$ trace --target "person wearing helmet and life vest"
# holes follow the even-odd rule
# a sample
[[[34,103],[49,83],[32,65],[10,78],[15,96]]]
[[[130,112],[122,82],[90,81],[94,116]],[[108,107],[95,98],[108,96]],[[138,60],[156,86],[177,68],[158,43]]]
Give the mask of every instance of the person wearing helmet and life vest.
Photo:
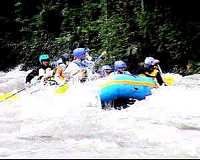
[[[73,56],[74,58],[72,62],[71,61],[65,71],[65,75],[67,75],[68,79],[73,79],[73,82],[84,82],[86,80],[87,76],[87,71],[88,65],[84,63],[84,61],[86,58],[86,54],[87,50],[84,48],[77,48],[73,50]]]
[[[49,55],[45,53],[41,53],[41,55],[39,57],[40,66],[30,72],[26,77],[26,83],[32,83],[32,80],[37,81],[39,80],[44,81],[50,80],[50,79],[52,76],[53,72],[52,68],[49,63]]]
[[[85,48],[85,59],[83,61],[84,64],[87,65],[88,68],[92,68],[94,65],[94,61],[92,61],[92,58],[89,53],[90,53],[90,49],[89,48]]]
[[[61,85],[64,84],[66,79],[65,78],[64,70],[66,69],[66,66],[61,58],[60,58],[56,61],[57,63],[57,65],[54,70],[54,78],[57,83]]]
[[[140,63],[140,66],[137,72],[137,74],[144,76],[150,77],[156,80],[156,82],[160,85],[164,85],[162,84],[166,85],[162,78],[161,74],[159,70],[158,65],[160,62],[159,60],[152,57],[146,57],[143,63],[144,64]]]
[[[119,98],[115,100],[107,103],[109,104],[107,105],[110,105],[114,107],[114,108],[119,110],[124,109],[129,107],[129,104],[133,104],[135,101],[134,99],[130,98]],[[125,62],[121,60],[117,60],[119,61],[115,61],[114,66],[114,72],[113,72],[108,75],[112,76],[118,74],[126,74],[130,75],[132,74],[128,71],[127,70],[127,66]]]
[[[54,70],[54,78],[57,83],[61,85],[63,84],[68,80],[64,73],[64,72],[67,67],[69,63],[69,55],[66,53],[62,55],[61,56],[56,62],[56,66]]]
[[[127,65],[124,61],[120,60],[116,61],[115,60],[114,67],[114,72],[111,73],[111,75],[116,74],[126,74],[130,75],[132,74],[128,71],[127,70]]]
[[[109,65],[105,65],[100,68],[100,73],[101,77],[105,77],[109,76],[112,72],[113,70],[111,66]]]

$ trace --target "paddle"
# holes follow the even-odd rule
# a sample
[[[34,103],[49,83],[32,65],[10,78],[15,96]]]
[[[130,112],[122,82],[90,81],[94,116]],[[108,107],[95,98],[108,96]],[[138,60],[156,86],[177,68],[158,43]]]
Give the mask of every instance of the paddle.
[[[106,55],[108,53],[105,51],[104,50],[98,58],[97,56],[97,58],[94,62],[93,68],[99,61],[100,61],[102,57]]]
[[[103,59],[101,58],[107,54],[106,50],[105,52],[104,50],[96,59],[92,65],[93,66],[91,66],[88,68],[90,72],[88,72],[92,75],[94,73],[94,69],[97,63],[98,63]]]
[[[174,84],[175,83],[175,79],[173,75],[169,74],[166,74],[164,75],[161,69],[159,64],[157,64],[158,70],[160,73],[162,78],[166,85],[170,86]]]
[[[34,82],[36,83],[33,83],[27,86],[27,85],[23,88],[19,90],[16,90],[16,89],[10,92],[4,93],[1,95],[0,96],[0,103],[11,98],[16,98],[16,95],[21,92],[25,90],[26,90],[26,89],[31,87],[37,83],[39,82]]]
[[[163,79],[165,83],[169,86],[175,85],[174,84],[176,79],[175,78],[172,74],[165,74],[164,76],[163,74]]]
[[[23,88],[19,90],[10,91],[12,92],[5,93],[2,95],[0,95],[0,103],[8,99],[13,98],[17,98],[13,96],[15,96],[15,95],[25,90],[27,88]]]
[[[158,70],[159,71],[162,76],[163,74],[163,73],[161,69],[159,64],[157,64]]]
[[[27,89],[28,88],[32,87],[33,86],[37,83],[39,83],[37,81],[31,84],[26,85],[25,87],[19,90],[16,90],[16,89],[10,92],[5,93],[2,95],[0,95],[0,103],[11,98],[16,98],[16,95],[21,92]]]
[[[55,89],[55,94],[62,94],[66,92],[69,88],[69,86],[66,81],[65,83]]]

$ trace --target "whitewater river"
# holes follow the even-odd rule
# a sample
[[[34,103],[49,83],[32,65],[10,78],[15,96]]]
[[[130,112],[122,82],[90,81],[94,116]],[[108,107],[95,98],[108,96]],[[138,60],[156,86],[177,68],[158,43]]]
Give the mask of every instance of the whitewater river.
[[[94,89],[89,86],[85,87],[78,87],[63,95],[56,95],[51,92],[45,91],[40,91],[30,94],[25,91],[20,93],[18,98],[0,103],[0,158],[15,158],[19,159],[24,158],[28,158],[32,159],[37,158],[66,158],[64,159],[73,158],[200,158],[200,76],[199,74],[179,78],[174,86],[167,86],[152,90],[153,95],[149,96],[144,100],[138,101],[129,108],[122,110],[113,110],[105,111],[101,109],[99,99]],[[5,92],[23,88],[26,73],[16,69],[8,73],[0,72],[0,92]]]

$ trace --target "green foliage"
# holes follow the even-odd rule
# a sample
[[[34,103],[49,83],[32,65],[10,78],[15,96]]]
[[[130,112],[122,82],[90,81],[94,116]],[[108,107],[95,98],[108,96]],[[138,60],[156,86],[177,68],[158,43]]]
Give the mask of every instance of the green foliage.
[[[160,53],[168,53],[172,60],[177,61],[182,58],[186,58],[189,50],[190,50],[190,47],[182,32],[181,32],[175,28],[172,24],[164,24],[160,26],[159,25],[158,33],[158,37],[159,43],[155,43],[153,44],[157,44],[157,51]]]
[[[6,26],[12,26],[16,32],[2,32],[0,42],[2,50],[6,50],[8,53],[4,55],[4,58],[13,64],[17,64],[21,63],[25,64],[25,68],[34,67],[38,62],[37,57],[41,51],[45,51],[49,53],[51,58],[55,58],[63,51],[70,53],[76,46],[90,48],[94,57],[98,56],[104,49],[108,53],[102,63],[106,63],[113,64],[114,60],[125,59],[132,65],[134,58],[143,61],[146,56],[154,56],[160,59],[164,66],[171,67],[167,64],[173,65],[177,63],[187,66],[187,60],[197,56],[198,52],[194,53],[199,49],[197,45],[193,49],[191,39],[198,39],[196,31],[192,31],[187,25],[184,25],[185,21],[184,17],[176,17],[176,10],[172,9],[174,6],[173,2],[158,1],[151,2],[143,0],[120,0],[116,1],[98,0],[78,0],[74,1],[70,0],[66,1],[60,0],[9,0],[9,11],[4,11],[6,16],[0,16],[0,21]],[[193,50],[193,57],[190,55]],[[8,66],[0,67],[1,69]]]
[[[127,28],[128,28],[127,24],[124,22],[123,18],[118,15],[114,15],[114,16],[107,18],[109,19],[103,18],[102,20],[104,23],[100,30],[100,34],[102,41],[102,48],[104,48],[108,50],[109,53],[110,51],[110,58],[114,59],[118,59],[122,58],[124,53],[126,53],[128,43],[127,39],[128,40],[127,36],[128,32]]]
[[[143,54],[146,56],[153,56],[158,58],[162,61],[169,65],[168,66],[168,67],[172,67],[168,64],[183,64],[187,65],[187,60],[189,56],[191,48],[191,43],[190,45],[189,39],[180,28],[178,24],[172,22],[171,15],[163,20],[163,16],[161,11],[157,10],[151,11],[147,10],[145,11],[138,12],[137,17],[137,22],[140,29],[140,35],[143,35],[144,44],[142,46],[144,50]]]

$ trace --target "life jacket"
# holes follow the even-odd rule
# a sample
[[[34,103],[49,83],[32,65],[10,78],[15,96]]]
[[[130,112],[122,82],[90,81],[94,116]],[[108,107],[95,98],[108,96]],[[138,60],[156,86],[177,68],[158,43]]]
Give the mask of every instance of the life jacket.
[[[146,71],[143,73],[139,74],[139,75],[153,78],[159,85],[162,85],[164,82],[160,74],[159,75],[159,70],[156,68],[153,69],[153,70],[149,72],[147,71]]]
[[[29,83],[31,82],[31,81],[34,77],[39,75],[39,70],[37,69],[33,69],[26,77],[26,81],[24,82]]]
[[[86,65],[81,61],[77,60],[73,60],[73,61],[69,63],[68,67],[65,69],[64,73],[66,77],[67,77],[69,81],[76,82],[80,82],[82,78],[83,79],[86,79],[87,75],[87,65]]]
[[[144,74],[145,75],[148,77],[156,78],[157,75],[159,71],[157,69],[153,69],[151,72],[145,71]]]
[[[81,62],[88,68],[92,69],[92,68],[94,65],[94,61],[84,60]]]
[[[65,79],[64,70],[61,66],[57,66],[55,69],[54,74],[54,76],[60,79],[60,80],[64,80]]]
[[[32,79],[35,78],[38,80],[41,80],[44,75],[53,68],[49,67],[51,66],[45,66],[41,65],[41,66],[34,69],[26,76],[26,83],[31,82]],[[50,76],[46,79],[50,79],[51,76]]]
[[[80,67],[81,68],[87,68],[88,66],[88,65],[80,61],[73,61],[73,63],[74,63]]]
[[[44,78],[47,80],[51,79],[53,75],[53,71],[51,67],[47,67],[45,68],[40,68],[39,71],[39,76],[38,74],[39,78],[39,79]]]

